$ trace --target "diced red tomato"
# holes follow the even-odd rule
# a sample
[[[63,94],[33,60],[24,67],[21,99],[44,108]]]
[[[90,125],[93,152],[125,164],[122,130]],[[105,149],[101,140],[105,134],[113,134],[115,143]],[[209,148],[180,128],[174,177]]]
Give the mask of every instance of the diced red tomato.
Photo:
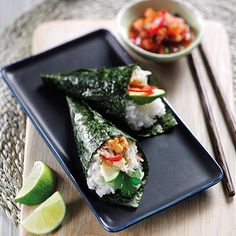
[[[164,54],[171,53],[178,51],[187,46],[192,42],[193,37],[193,33],[189,25],[185,22],[183,18],[174,15],[169,13],[164,9],[156,12],[153,8],[149,8],[144,12],[144,16],[135,20],[132,24],[130,30],[129,37],[132,42],[138,46],[144,49],[152,52]]]
[[[144,26],[144,20],[142,19],[138,19],[134,21],[133,25],[134,29],[138,31],[142,31]]]
[[[147,8],[145,12],[144,13],[144,17],[148,19],[150,20],[148,21],[150,21],[154,20],[157,15],[157,13],[154,9],[150,8]]]
[[[159,53],[161,54],[165,54],[165,47],[161,45],[159,49]]]
[[[145,39],[143,40],[141,45],[143,49],[151,51],[155,46],[155,43],[149,38],[150,39]]]
[[[158,33],[158,31],[164,26],[165,20],[165,16],[166,12],[167,11],[163,10],[159,13],[161,13],[160,16],[159,16],[155,18],[154,19],[152,22],[151,26],[148,30],[148,31],[150,35],[151,36],[152,36]]]
[[[150,37],[149,33],[145,30],[142,30],[139,35],[140,35],[141,39],[146,39],[150,38]]]

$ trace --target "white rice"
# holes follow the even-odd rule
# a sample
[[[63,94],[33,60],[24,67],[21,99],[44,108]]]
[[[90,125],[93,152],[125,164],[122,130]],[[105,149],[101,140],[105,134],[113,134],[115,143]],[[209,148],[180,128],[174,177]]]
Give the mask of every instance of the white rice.
[[[161,99],[159,98],[152,102],[144,105],[139,105],[135,103],[132,101],[128,101],[128,103],[126,109],[126,120],[130,127],[135,130],[138,131],[142,128],[148,128],[150,127],[156,122],[157,118],[163,116],[166,112],[165,106]]]
[[[87,175],[87,184],[89,188],[89,189],[93,190],[97,193],[99,197],[102,197],[107,194],[113,194],[115,193],[115,189],[111,186],[111,184],[106,182],[101,174],[100,169],[101,162],[102,162],[98,154],[95,154],[88,170]],[[133,142],[129,142],[129,147],[126,154],[127,154],[126,157],[129,161],[129,163],[125,164],[120,161],[121,162],[114,162],[113,165],[117,167],[122,171],[126,173],[131,173],[138,169],[141,170],[141,179],[142,179],[144,175],[141,164],[137,159],[136,157],[136,153],[138,152],[136,144]]]
[[[99,197],[102,197],[107,194],[113,193],[113,194],[115,193],[115,189],[108,183],[106,182],[101,174],[100,170],[101,160],[98,154],[96,154],[95,156],[94,154],[93,162],[91,163],[87,173],[87,184],[89,188],[90,189],[95,190]]]
[[[143,70],[138,66],[136,66],[132,73],[130,80],[130,81],[134,80],[138,80],[144,84],[142,85],[146,85],[144,86],[148,85],[148,76],[152,74],[150,71],[147,71]]]

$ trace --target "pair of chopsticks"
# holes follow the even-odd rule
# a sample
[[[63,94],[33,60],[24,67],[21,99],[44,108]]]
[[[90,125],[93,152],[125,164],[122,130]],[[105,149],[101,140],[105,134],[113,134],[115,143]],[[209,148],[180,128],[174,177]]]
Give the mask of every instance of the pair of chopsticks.
[[[227,196],[232,197],[235,195],[235,191],[233,183],[226,159],[220,139],[219,133],[217,127],[210,104],[207,94],[205,85],[202,79],[200,79],[200,73],[196,61],[194,54],[190,54],[188,57],[188,61],[192,70],[193,76],[194,77],[196,86],[198,90],[201,102],[204,112],[204,114],[207,125],[208,130],[214,153],[217,160],[224,172],[223,185],[227,194]],[[236,125],[233,114],[224,95],[220,85],[218,75],[214,72],[213,68],[205,51],[202,44],[200,44],[199,49],[200,53],[212,86],[215,93],[222,112],[232,140],[235,148],[236,146]]]

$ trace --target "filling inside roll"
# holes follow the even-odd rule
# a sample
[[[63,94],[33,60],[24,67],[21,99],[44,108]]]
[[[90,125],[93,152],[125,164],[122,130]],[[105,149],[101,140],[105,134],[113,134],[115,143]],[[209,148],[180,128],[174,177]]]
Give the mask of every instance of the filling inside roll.
[[[95,190],[99,197],[109,194],[113,194],[117,191],[119,191],[123,197],[128,197],[135,193],[137,189],[141,186],[141,182],[144,176],[142,164],[143,160],[142,157],[142,153],[139,152],[136,145],[134,141],[126,138],[123,136],[118,136],[114,138],[107,141],[101,146],[93,156],[93,158],[87,173],[87,184],[90,189]]]
[[[128,89],[128,93],[131,99],[128,102],[126,106],[126,118],[127,122],[131,127],[133,129],[137,131],[141,130],[143,128],[148,128],[155,124],[157,118],[162,116],[166,114],[165,106],[160,97],[165,94],[164,90],[159,89],[155,86],[148,86],[148,77],[152,72],[143,70],[138,66],[136,66],[132,73]]]

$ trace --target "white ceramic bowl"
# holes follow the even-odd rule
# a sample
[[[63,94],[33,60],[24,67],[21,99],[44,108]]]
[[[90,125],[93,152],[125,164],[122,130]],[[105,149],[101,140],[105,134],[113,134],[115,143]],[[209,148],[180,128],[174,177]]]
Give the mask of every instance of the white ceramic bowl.
[[[149,0],[137,1],[137,0],[129,3],[124,6],[119,12],[117,16],[117,26],[118,32],[124,42],[135,52],[142,56],[155,61],[162,62],[169,62],[174,61],[183,57],[190,53],[200,42],[202,38],[203,32],[203,19],[201,15],[191,4],[177,0]],[[194,31],[195,37],[194,41],[190,45],[184,49],[176,53],[164,54],[159,54],[147,51],[137,46],[130,41],[128,37],[129,29],[131,24],[133,20],[143,16],[144,11],[151,6],[156,10],[166,9],[169,13],[177,14],[184,18]]]

